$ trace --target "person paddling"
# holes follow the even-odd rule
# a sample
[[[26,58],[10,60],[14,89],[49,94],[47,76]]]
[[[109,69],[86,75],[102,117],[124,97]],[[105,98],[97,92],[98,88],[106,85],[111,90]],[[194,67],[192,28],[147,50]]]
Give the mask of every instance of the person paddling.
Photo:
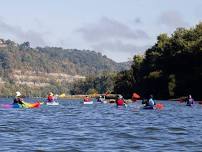
[[[116,101],[116,105],[118,106],[122,106],[126,105],[122,95],[118,95]]]
[[[105,96],[100,96],[97,98],[97,102],[104,103],[106,103]]]
[[[24,105],[23,101],[24,101],[20,92],[18,91],[17,90],[16,95],[13,101],[13,104],[17,104]]]
[[[83,100],[85,102],[90,102],[91,101],[89,97],[87,96],[85,96]]]
[[[97,102],[102,102],[102,96],[100,96],[97,98]]]
[[[187,101],[186,102],[186,106],[192,106],[194,104],[194,100],[191,95],[189,95]]]
[[[55,102],[55,98],[52,92],[50,92],[48,93],[47,102],[51,103],[54,102]]]
[[[142,102],[142,104],[144,104],[146,105],[142,108],[147,109],[154,109],[155,104],[156,104],[154,100],[153,99],[153,95],[150,95],[150,98],[147,100]]]

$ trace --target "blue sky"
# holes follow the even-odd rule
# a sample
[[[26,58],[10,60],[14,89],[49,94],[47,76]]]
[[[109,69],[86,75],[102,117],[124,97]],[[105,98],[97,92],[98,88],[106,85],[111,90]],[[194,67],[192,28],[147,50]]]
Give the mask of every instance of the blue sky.
[[[155,43],[157,34],[166,33],[170,34],[178,27],[192,27],[202,21],[202,0],[15,0],[0,0],[0,37],[6,39],[10,39],[20,43],[25,41],[29,41],[32,47],[41,46],[54,46],[66,48],[88,49],[100,52],[118,62],[130,59],[136,54],[143,54],[146,49]]]

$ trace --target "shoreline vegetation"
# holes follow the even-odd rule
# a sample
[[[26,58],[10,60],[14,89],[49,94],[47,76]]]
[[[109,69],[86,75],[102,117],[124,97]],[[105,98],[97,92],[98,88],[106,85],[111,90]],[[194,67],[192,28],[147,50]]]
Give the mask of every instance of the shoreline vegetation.
[[[145,55],[135,55],[133,59],[133,63],[130,70],[123,71],[118,73],[115,81],[114,92],[122,94],[126,98],[130,97],[133,92],[136,92],[145,97],[147,97],[151,94],[153,94],[154,98],[163,99],[171,99],[175,100],[180,99],[191,94],[195,100],[202,100],[201,86],[202,82],[202,21],[194,27],[186,29],[187,28],[177,28],[170,36],[164,32],[158,36],[155,44],[146,50]]]

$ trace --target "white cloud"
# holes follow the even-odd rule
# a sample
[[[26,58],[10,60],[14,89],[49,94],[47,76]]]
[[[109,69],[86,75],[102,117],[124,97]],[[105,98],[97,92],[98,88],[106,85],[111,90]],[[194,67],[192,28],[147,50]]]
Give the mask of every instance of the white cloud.
[[[167,12],[163,12],[158,19],[158,23],[162,25],[164,25],[168,27],[174,29],[172,28],[183,27],[187,27],[188,25],[188,24],[184,19],[183,17],[179,12],[175,11],[165,11]]]
[[[3,34],[10,35],[16,39],[21,42],[28,41],[30,42],[32,46],[40,46],[45,45],[45,42],[42,36],[42,34],[31,30],[27,31],[23,31],[21,27],[17,26],[13,26],[8,24],[2,20],[0,20],[0,32]]]
[[[120,40],[116,40],[114,41],[105,41],[98,43],[94,45],[93,46],[94,49],[97,50],[105,50],[113,52],[117,53],[115,52],[136,52],[143,51],[142,48],[143,47],[139,47],[131,43],[124,43],[124,42]]]
[[[142,24],[142,22],[141,18],[137,17],[136,19],[135,17],[134,23],[137,24]]]
[[[127,25],[120,22],[116,20],[110,19],[106,17],[103,17],[98,23],[92,24],[87,25],[83,27],[78,30],[82,35],[85,41],[92,42],[90,43],[94,42],[106,40],[122,39],[148,39],[148,37],[147,33],[142,30],[138,29],[135,30],[131,28]]]
[[[141,46],[136,46],[135,44],[129,43],[125,43],[119,40],[115,41],[110,41],[112,42],[107,41],[99,43],[96,44],[92,46],[93,48],[94,49],[100,52],[101,52],[111,58],[119,62],[122,61],[126,61],[130,58],[134,58],[132,57],[136,54],[143,54],[146,49],[149,48],[149,45]]]
[[[76,32],[80,33],[83,39],[90,47],[91,48],[97,51],[101,52],[111,58],[112,58],[117,61],[126,61],[127,59],[135,54],[139,54],[145,51],[145,46],[138,45],[136,44],[141,43],[146,40],[146,41],[150,39],[147,33],[144,31],[135,27],[133,23],[130,27],[130,25],[128,25],[116,20],[107,18],[108,17],[102,17],[97,23],[91,24],[86,25],[78,30]],[[142,22],[139,17],[135,19],[136,24],[140,24]]]

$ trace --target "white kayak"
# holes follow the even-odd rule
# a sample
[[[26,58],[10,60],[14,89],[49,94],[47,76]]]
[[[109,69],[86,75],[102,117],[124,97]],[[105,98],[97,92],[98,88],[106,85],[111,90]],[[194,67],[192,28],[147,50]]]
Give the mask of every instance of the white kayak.
[[[104,104],[106,104],[109,103],[105,100],[101,102]]]
[[[87,102],[83,102],[83,104],[93,104],[93,101],[89,101]]]
[[[54,106],[59,105],[59,102],[46,102],[46,105],[53,105]]]

